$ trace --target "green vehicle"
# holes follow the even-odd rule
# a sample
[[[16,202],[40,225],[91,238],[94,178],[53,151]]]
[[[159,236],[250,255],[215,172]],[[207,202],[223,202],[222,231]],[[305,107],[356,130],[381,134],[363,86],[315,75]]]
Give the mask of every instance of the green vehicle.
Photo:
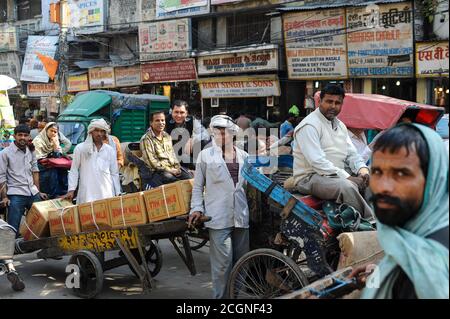
[[[111,124],[112,134],[119,138],[120,142],[137,142],[145,133],[149,125],[149,113],[159,110],[168,111],[170,107],[170,102],[167,96],[144,94],[124,94],[116,92],[103,90],[78,93],[75,98],[62,113],[58,116],[57,121],[60,130],[73,144],[71,152],[76,145],[83,142],[87,136],[87,127],[92,119],[103,118]]]

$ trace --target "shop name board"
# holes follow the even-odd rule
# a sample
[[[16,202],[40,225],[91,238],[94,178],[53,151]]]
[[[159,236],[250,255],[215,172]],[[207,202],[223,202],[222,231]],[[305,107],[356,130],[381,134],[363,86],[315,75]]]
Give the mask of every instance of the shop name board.
[[[58,93],[58,88],[55,83],[29,83],[27,86],[27,95],[30,97],[41,97],[56,96]]]
[[[142,83],[157,83],[170,82],[193,81],[197,80],[197,74],[194,59],[185,59],[187,60],[172,61],[158,62],[146,63],[141,65],[141,73]]]
[[[220,74],[259,71],[265,71],[278,70],[278,49],[271,49],[269,50],[261,50],[249,52],[232,53],[221,55],[199,56],[197,60],[198,70],[198,75]]]
[[[374,5],[367,7],[355,7],[347,9],[347,26],[349,31],[347,37],[349,72],[351,77],[410,77],[414,75],[413,44],[413,29],[412,6],[410,2],[405,3],[401,3]]]
[[[116,86],[119,87],[132,86],[136,86],[141,84],[141,73],[140,66],[138,65],[137,66],[123,67],[116,67],[114,71],[115,75]]]
[[[274,74],[269,76],[262,76],[234,77],[199,79],[198,81],[202,98],[230,98],[257,97],[280,96],[280,87],[278,79]]]
[[[19,81],[20,75],[20,62],[17,53],[13,52],[9,52],[5,53],[0,53],[0,74],[8,75],[17,81]]]
[[[417,63],[416,72],[417,77],[430,77],[449,76],[449,45],[447,41],[443,42],[438,42],[416,43],[416,59]]]
[[[348,77],[347,64],[346,39],[345,34],[341,31],[345,26],[345,9],[331,9],[327,10],[305,11],[286,14],[283,17],[283,27],[286,44],[286,51],[289,79],[340,79]]]
[[[180,17],[189,17],[195,15],[204,14],[209,13],[210,9],[209,0],[156,0],[156,19],[160,19]]]
[[[188,57],[189,51],[191,48],[191,39],[190,35],[191,25],[190,19],[179,19],[167,21],[143,24],[139,25],[139,37],[140,57],[141,61],[158,60],[172,58],[177,58]]]
[[[115,86],[114,68],[112,67],[103,67],[99,68],[93,68],[89,69],[89,85],[90,89],[110,88],[114,88]]]
[[[67,91],[69,92],[73,92],[88,91],[89,89],[89,84],[88,75],[86,74],[81,74],[83,75],[69,76],[68,81],[68,86]]]

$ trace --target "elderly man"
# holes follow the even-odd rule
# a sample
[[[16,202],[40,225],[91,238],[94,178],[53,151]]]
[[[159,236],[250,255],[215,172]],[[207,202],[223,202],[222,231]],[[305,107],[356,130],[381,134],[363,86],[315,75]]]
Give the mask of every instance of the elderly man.
[[[178,181],[193,178],[190,174],[182,168],[177,158],[173,148],[171,136],[164,131],[166,125],[164,112],[161,111],[150,114],[150,127],[146,134],[141,138],[140,145],[140,149],[143,155],[143,160],[145,163],[153,172],[152,182],[153,186],[157,186]]]
[[[77,204],[113,197],[120,194],[120,185],[118,168],[115,151],[110,145],[103,143],[110,128],[104,119],[92,120],[88,128],[88,136],[86,141],[76,146],[74,151],[72,164],[68,177],[69,181],[68,192],[65,198],[72,200],[78,185]]]
[[[449,168],[448,155],[438,134],[425,126],[414,124],[401,124],[385,132],[376,142],[373,149],[372,166],[372,174],[370,185],[377,220],[378,240],[386,255],[378,265],[372,277],[368,279],[371,283],[363,292],[363,298],[397,299],[449,299],[449,197],[448,186]],[[352,276],[364,271],[364,267],[355,270]]]
[[[194,222],[203,215],[210,216],[212,221],[205,223],[209,231],[210,247],[210,257],[213,287],[213,295],[216,299],[226,297],[226,285],[233,266],[249,249],[249,211],[245,189],[246,182],[241,173],[241,169],[248,154],[234,146],[234,137],[240,128],[227,115],[217,115],[212,118],[210,126],[214,136],[213,146],[200,152],[198,161],[196,166],[191,205],[190,222]]]
[[[333,200],[339,203],[345,203],[352,206],[366,218],[372,218],[372,210],[361,194],[365,191],[369,178],[369,170],[361,157],[357,152],[351,141],[346,127],[337,117],[341,110],[345,93],[343,89],[336,85],[329,85],[320,92],[320,105],[315,111],[307,116],[294,130],[294,145],[293,149],[294,161],[293,177],[299,192],[312,195],[325,200]],[[351,171],[351,175],[346,169]]]

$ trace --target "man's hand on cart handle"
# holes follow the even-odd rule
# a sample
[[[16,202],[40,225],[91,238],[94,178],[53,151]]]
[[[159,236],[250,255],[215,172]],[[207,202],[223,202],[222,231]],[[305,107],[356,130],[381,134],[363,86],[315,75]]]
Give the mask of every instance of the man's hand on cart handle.
[[[62,198],[65,199],[66,199],[72,202],[72,201],[74,197],[74,191],[68,191],[68,193]]]
[[[190,228],[195,225],[199,222],[203,214],[197,210],[189,215],[188,224],[188,228]]]
[[[0,207],[8,207],[10,204],[10,199],[8,197],[4,197],[0,203]]]
[[[372,274],[375,268],[374,265],[370,264],[366,265],[355,268],[351,273],[348,278],[355,278],[356,280],[357,285],[358,289],[361,289],[365,287],[367,278]]]

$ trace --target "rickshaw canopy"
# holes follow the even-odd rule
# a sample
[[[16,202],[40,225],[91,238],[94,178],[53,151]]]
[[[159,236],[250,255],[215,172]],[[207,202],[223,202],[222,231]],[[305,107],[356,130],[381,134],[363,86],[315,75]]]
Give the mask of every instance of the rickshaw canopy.
[[[394,98],[382,95],[372,94],[362,94],[348,93],[345,96],[341,112],[337,117],[348,127],[362,129],[368,129],[385,130],[395,125],[402,117],[406,116],[411,119],[413,123],[419,123],[434,128],[439,120],[445,112],[444,108]],[[316,107],[318,107],[320,91],[314,95]]]

